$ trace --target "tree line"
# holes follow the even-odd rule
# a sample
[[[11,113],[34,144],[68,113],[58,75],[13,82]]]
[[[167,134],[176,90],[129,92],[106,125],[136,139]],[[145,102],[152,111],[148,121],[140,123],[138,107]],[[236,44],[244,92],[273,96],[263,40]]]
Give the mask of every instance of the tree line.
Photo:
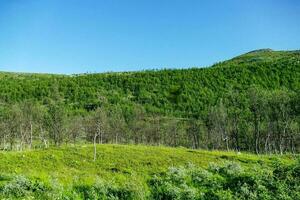
[[[249,151],[257,153],[284,153],[289,152],[294,153],[299,152],[300,139],[299,116],[299,94],[285,89],[269,91],[255,86],[249,88],[245,94],[233,89],[228,92],[224,97],[219,99],[215,105],[210,107],[208,113],[197,118],[177,117],[148,113],[143,106],[136,104],[126,109],[119,105],[105,104],[88,112],[80,113],[69,112],[64,105],[63,98],[58,96],[54,97],[45,105],[29,100],[3,107],[1,111],[0,129],[1,148],[5,150],[22,150],[26,148],[46,148],[51,145],[59,146],[63,144],[104,143],[137,144],[177,146],[199,149]]]

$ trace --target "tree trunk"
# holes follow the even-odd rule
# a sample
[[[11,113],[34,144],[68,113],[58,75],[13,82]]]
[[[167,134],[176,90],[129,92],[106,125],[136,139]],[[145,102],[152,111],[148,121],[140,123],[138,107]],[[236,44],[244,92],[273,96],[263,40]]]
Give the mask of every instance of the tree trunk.
[[[228,152],[229,150],[229,145],[228,138],[227,135],[225,141],[226,139],[226,148]]]
[[[96,156],[97,152],[96,146],[97,136],[99,134],[95,134],[94,137],[94,161],[96,161],[96,158],[97,154]]]
[[[22,127],[20,124],[20,134],[21,136],[20,149],[18,150],[22,151],[23,149],[24,138],[23,133]]]
[[[291,150],[293,154],[295,154],[295,150],[294,139],[292,135],[291,138]]]
[[[32,149],[32,143],[33,137],[32,139],[33,135],[33,126],[31,121],[30,124],[30,149]]]

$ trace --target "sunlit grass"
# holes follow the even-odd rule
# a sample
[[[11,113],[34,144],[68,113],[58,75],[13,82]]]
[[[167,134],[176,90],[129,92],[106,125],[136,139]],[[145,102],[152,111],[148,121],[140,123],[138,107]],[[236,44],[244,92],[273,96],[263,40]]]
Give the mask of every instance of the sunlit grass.
[[[43,150],[28,150],[20,152],[0,152],[0,174],[20,174],[28,177],[37,178],[47,182],[52,180],[56,180],[65,185],[73,183],[77,181],[91,184],[99,178],[106,180],[117,179],[130,179],[134,178],[143,182],[148,179],[151,174],[167,171],[169,167],[185,166],[191,163],[196,166],[202,167],[206,168],[210,163],[219,163],[227,160],[237,162],[246,168],[267,167],[276,161],[285,164],[289,164],[294,162],[293,156],[289,155],[277,156],[279,155],[255,155],[255,154],[218,151],[195,150],[183,148],[177,148],[150,146],[133,145],[119,145],[107,144],[103,145],[97,145],[97,161],[93,161],[93,145],[69,146],[65,146],[58,148],[51,148]]]

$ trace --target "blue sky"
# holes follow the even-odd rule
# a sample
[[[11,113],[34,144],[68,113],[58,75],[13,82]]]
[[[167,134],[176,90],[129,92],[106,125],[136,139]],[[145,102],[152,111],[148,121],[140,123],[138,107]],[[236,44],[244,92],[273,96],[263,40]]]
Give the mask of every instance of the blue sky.
[[[270,48],[278,50],[285,50],[300,49],[300,1],[295,0],[140,0],[27,0],[0,0],[0,71],[64,73],[70,74],[75,73],[117,71],[125,71],[164,68],[179,68],[208,66],[216,62],[221,61],[251,50],[262,48]]]

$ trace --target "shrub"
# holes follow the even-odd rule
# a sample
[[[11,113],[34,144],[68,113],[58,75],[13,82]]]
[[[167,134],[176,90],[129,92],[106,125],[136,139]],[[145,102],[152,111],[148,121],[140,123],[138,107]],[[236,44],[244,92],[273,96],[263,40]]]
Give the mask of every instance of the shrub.
[[[4,195],[8,196],[19,197],[23,197],[29,194],[31,189],[32,189],[32,185],[31,181],[26,178],[22,176],[17,176],[10,182],[4,186],[3,191],[2,191]]]
[[[126,200],[143,199],[145,195],[138,190],[140,189],[136,187],[135,184],[131,183],[123,185],[119,185],[113,182],[105,182],[101,180],[99,180],[93,185],[78,185],[74,187],[74,190],[84,199],[100,199],[107,200],[122,199]]]
[[[112,200],[121,199],[127,200],[144,199],[167,200],[229,200],[233,199],[248,200],[260,199],[264,200],[283,199],[289,200],[296,199],[300,199],[300,176],[299,172],[300,166],[300,161],[290,165],[275,162],[273,166],[268,169],[254,168],[249,169],[232,162],[224,162],[226,163],[215,165],[217,164],[210,165],[208,169],[197,167],[191,165],[176,168],[174,167],[163,173],[154,174],[147,183],[147,187],[132,177],[129,182],[128,179],[120,179],[123,181],[107,181],[99,180],[93,185],[80,184],[67,188],[64,187],[54,180],[47,186],[43,183],[37,180],[31,180],[22,176],[5,176],[0,187],[0,199],[22,199],[77,200],[81,199],[94,200]]]
[[[227,162],[220,165],[212,164],[207,170],[202,168],[192,167],[188,167],[170,168],[168,172],[155,176],[149,181],[149,185],[153,199],[205,199],[209,200],[220,199],[239,199],[243,200],[260,199],[266,200],[271,199],[299,199],[300,194],[299,169],[299,163],[289,166],[274,164],[273,171],[269,169],[256,169],[246,170],[236,163]]]

